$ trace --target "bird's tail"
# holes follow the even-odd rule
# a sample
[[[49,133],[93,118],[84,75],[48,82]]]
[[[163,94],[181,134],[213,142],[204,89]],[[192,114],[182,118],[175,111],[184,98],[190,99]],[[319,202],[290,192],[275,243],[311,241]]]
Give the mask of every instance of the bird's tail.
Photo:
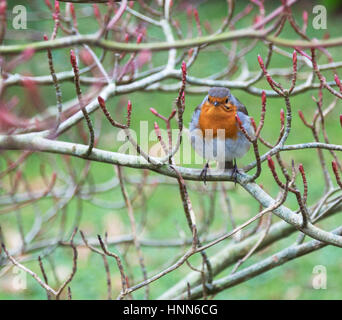
[[[225,161],[224,166],[225,169],[233,169],[234,168],[234,164],[233,161]]]
[[[231,169],[235,168],[234,167],[234,162],[232,161],[223,161],[225,162],[221,161],[223,162],[218,161],[218,169],[226,170]]]

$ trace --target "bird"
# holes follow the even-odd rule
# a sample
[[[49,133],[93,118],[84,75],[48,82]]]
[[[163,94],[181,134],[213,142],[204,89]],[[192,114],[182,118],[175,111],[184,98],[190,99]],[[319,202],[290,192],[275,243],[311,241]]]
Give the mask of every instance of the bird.
[[[240,129],[236,115],[237,115],[241,122],[243,127],[249,136],[253,138],[255,134],[251,119],[245,106],[232,94],[228,88],[222,87],[211,87],[200,105],[195,108],[189,127],[191,145],[199,155],[207,160],[206,164],[201,172],[200,176],[206,184],[206,178],[209,165],[209,161],[213,160],[217,161],[219,169],[232,169],[233,176],[236,184],[238,171],[236,162],[236,158],[242,158],[248,151],[251,144],[245,135]]]

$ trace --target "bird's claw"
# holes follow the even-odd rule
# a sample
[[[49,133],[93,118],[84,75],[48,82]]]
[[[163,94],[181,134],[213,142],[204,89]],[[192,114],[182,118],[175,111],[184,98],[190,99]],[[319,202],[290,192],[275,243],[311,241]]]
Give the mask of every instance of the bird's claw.
[[[210,164],[206,163],[200,174],[200,177],[203,181],[206,186],[206,179],[209,166],[209,165]]]
[[[235,162],[232,170],[232,175],[234,183],[234,186],[236,186],[237,180],[237,176],[239,172],[238,168],[236,164]]]

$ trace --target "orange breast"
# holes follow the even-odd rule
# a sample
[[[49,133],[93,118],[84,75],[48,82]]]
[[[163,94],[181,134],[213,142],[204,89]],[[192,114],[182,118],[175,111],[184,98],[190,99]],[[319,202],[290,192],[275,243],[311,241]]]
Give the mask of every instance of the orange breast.
[[[199,127],[202,131],[203,135],[205,134],[205,130],[209,129],[213,129],[213,137],[217,137],[217,129],[225,129],[225,138],[237,139],[238,128],[236,124],[235,113],[236,115],[236,110],[235,106],[230,105],[230,111],[225,110],[224,107],[216,107],[206,102],[202,107],[200,116],[199,121]]]

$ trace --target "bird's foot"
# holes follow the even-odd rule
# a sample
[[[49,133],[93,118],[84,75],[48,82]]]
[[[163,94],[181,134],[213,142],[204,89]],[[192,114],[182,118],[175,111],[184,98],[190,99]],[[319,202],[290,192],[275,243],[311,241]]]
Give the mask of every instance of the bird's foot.
[[[236,186],[237,180],[237,176],[239,173],[238,167],[237,166],[235,161],[234,164],[232,171],[232,175],[234,183],[234,186]]]
[[[209,167],[209,163],[207,162],[202,170],[200,174],[200,177],[203,181],[206,186],[206,180],[207,174]]]

